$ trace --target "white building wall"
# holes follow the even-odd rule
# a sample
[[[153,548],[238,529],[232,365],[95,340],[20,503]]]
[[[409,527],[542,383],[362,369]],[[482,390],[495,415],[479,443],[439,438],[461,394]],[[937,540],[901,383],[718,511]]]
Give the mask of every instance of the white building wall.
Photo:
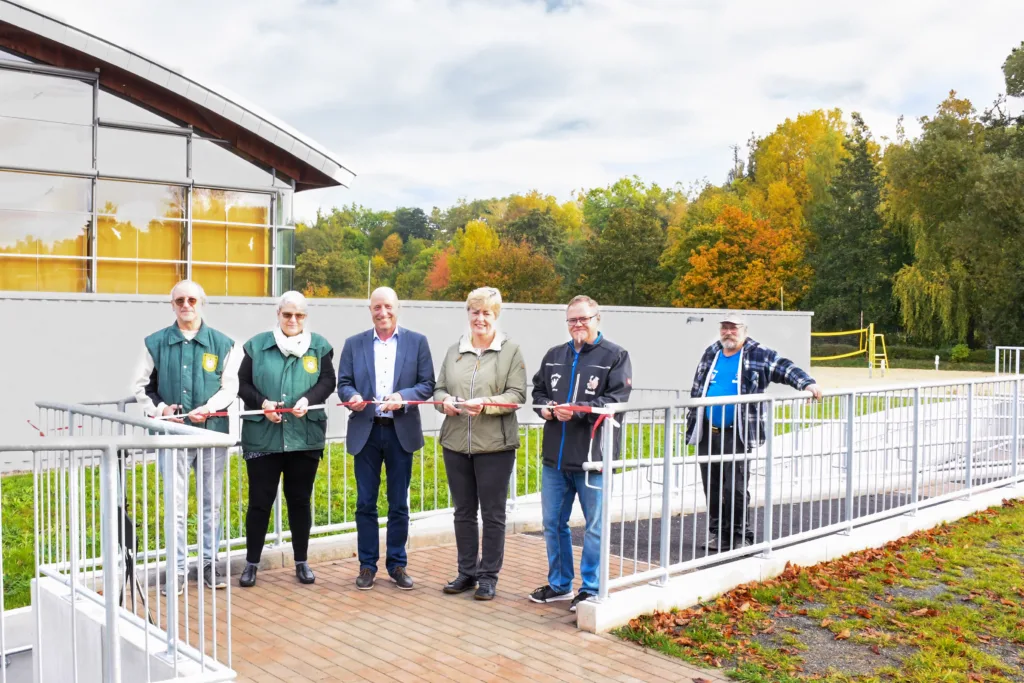
[[[152,296],[73,295],[0,292],[0,318],[7,326],[0,338],[0,387],[0,436],[7,441],[38,438],[25,421],[36,419],[35,400],[72,401],[116,400],[129,395],[133,370],[142,350],[142,337],[175,321],[168,297]],[[602,328],[607,338],[629,350],[634,368],[633,386],[639,388],[678,389],[688,391],[701,350],[716,339],[720,311],[695,309],[607,307],[602,309]],[[531,378],[547,348],[569,340],[562,305],[509,304],[504,307],[499,321],[500,327],[521,345]],[[747,313],[750,335],[806,368],[809,364],[811,312],[760,311]],[[467,329],[463,303],[410,301],[402,304],[398,323],[428,336],[436,368],[447,348]],[[276,305],[273,299],[220,297],[209,300],[204,314],[208,324],[241,341],[274,326]],[[336,348],[336,361],[346,338],[370,327],[371,321],[365,300],[318,299],[310,301],[308,328],[325,336]],[[342,431],[332,425],[332,434]]]

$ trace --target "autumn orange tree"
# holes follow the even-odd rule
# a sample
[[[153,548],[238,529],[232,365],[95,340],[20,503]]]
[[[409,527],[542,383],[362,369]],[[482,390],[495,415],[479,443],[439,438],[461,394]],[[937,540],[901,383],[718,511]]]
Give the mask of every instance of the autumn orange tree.
[[[805,293],[809,269],[803,262],[804,253],[794,236],[792,227],[772,227],[767,220],[756,219],[739,207],[725,206],[712,226],[718,230],[719,238],[712,246],[702,246],[692,252],[688,260],[690,268],[678,282],[678,295],[674,301],[674,305],[692,307],[759,309],[778,308],[782,291],[788,299],[797,300]]]

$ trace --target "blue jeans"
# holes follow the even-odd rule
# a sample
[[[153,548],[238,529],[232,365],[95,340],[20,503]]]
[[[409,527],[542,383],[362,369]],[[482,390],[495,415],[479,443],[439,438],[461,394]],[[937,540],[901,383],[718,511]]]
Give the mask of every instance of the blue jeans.
[[[354,470],[357,487],[356,521],[358,553],[361,569],[368,568],[376,573],[379,556],[378,498],[380,486],[382,463],[386,469],[386,480],[388,511],[386,542],[387,548],[386,567],[389,574],[397,567],[405,567],[407,563],[406,545],[408,537],[409,521],[408,495],[411,479],[413,454],[402,449],[393,426],[374,424],[364,448],[354,456]]]
[[[599,587],[598,573],[600,556],[602,499],[602,490],[586,487],[586,473],[561,471],[545,465],[543,469],[541,494],[544,531],[549,567],[548,582],[552,589],[559,593],[566,593],[573,589],[574,569],[572,540],[569,523],[574,500],[578,495],[585,519],[585,530],[580,569],[582,583],[581,590],[596,595]],[[590,485],[599,487],[603,484],[601,473],[591,472],[589,477]]]

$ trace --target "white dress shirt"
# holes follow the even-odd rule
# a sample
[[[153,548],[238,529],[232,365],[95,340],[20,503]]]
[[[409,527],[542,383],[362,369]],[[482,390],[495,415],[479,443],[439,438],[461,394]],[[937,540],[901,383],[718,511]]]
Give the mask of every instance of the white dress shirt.
[[[394,391],[395,377],[395,366],[400,328],[396,327],[394,333],[385,341],[380,339],[375,329],[373,338],[374,366],[376,383],[374,399],[382,400]],[[382,417],[393,417],[392,411],[382,412],[380,404],[375,404],[376,415]]]

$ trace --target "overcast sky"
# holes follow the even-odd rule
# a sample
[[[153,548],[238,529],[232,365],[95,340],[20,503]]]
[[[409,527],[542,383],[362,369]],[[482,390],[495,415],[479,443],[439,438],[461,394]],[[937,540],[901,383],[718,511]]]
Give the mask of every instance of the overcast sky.
[[[351,188],[304,192],[297,197],[297,219],[350,201],[376,208],[449,206],[458,199],[498,196],[535,189],[567,200],[574,189],[604,185],[628,173],[663,185],[707,179],[720,184],[730,166],[731,144],[744,144],[752,132],[766,134],[785,118],[822,106],[862,112],[877,136],[893,135],[898,115],[906,115],[909,133],[917,130],[915,118],[930,113],[952,87],[983,109],[1004,87],[1000,67],[1010,50],[1024,39],[1024,2],[1017,0],[859,0],[855,3],[789,0],[739,2],[667,0],[182,0],[171,2],[127,0],[28,0],[33,6],[211,84],[220,84],[323,144],[358,175]]]

